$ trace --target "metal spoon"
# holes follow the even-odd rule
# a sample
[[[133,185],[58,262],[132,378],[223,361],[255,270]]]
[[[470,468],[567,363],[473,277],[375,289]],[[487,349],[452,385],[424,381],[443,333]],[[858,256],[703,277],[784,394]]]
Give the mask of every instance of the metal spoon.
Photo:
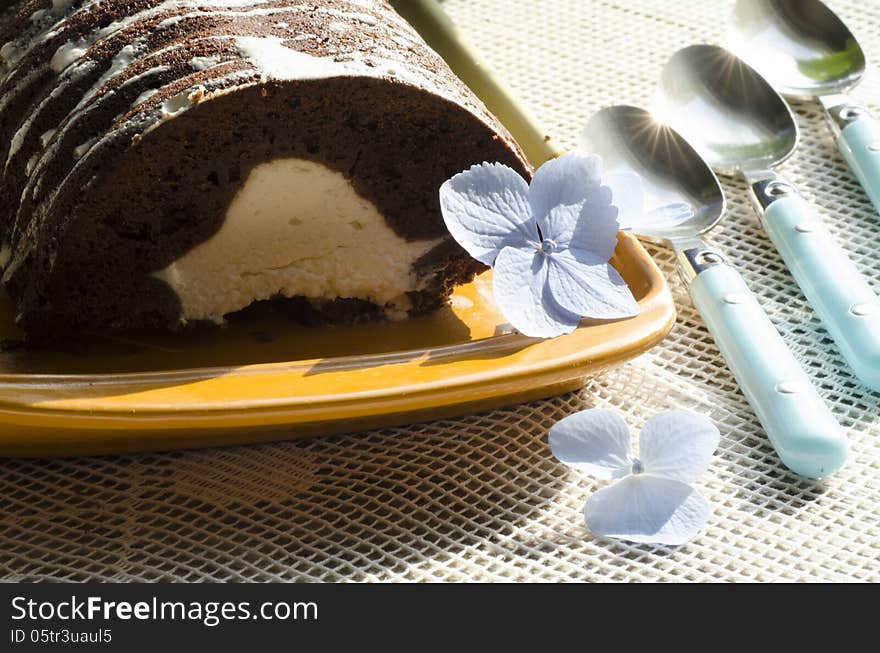
[[[695,213],[688,222],[651,229],[640,235],[675,248],[678,266],[694,303],[706,323],[743,392],[761,422],[782,461],[796,473],[818,478],[836,471],[846,460],[848,446],[845,434],[737,271],[725,263],[722,255],[699,238],[715,226],[725,214],[725,200],[716,176],[691,145],[673,129],[657,122],[648,111],[630,106],[615,106],[601,110],[591,118],[581,136],[579,148],[602,156],[606,174],[629,171],[640,175],[645,187],[646,209],[674,202],[688,202]]]
[[[828,7],[818,0],[738,0],[735,8],[733,26],[729,38],[732,50],[762,74],[778,90],[787,96],[802,99],[819,98],[825,110],[826,119],[835,135],[840,151],[871,199],[876,209],[880,213],[880,122],[872,117],[864,107],[844,94],[860,82],[865,71],[866,60],[861,48],[848,28]]]
[[[680,50],[669,60],[662,73],[658,96],[658,108],[666,121],[681,132],[717,172],[742,174],[750,187],[752,199],[765,229],[806,297],[813,307],[859,380],[871,389],[880,389],[880,302],[871,287],[827,230],[817,213],[797,192],[794,187],[770,170],[793,154],[798,142],[798,131],[792,114],[786,103],[756,71],[719,46],[697,45]]]

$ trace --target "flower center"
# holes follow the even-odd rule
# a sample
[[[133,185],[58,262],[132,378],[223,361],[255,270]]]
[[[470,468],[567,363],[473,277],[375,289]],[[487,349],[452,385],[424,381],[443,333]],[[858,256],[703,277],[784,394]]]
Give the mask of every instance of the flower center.
[[[640,474],[644,471],[643,466],[641,462],[638,458],[634,458],[632,461],[631,474],[636,475]]]
[[[541,244],[541,251],[546,255],[554,253],[557,249],[557,245],[555,241],[551,239],[544,239]]]

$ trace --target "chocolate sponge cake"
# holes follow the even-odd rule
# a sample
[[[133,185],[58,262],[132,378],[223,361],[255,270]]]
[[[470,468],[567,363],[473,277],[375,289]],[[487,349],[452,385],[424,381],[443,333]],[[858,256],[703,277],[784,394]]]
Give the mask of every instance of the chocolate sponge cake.
[[[449,176],[481,161],[500,161],[528,176],[529,166],[507,132],[418,35],[383,0],[29,0],[5,4],[0,20],[0,256],[3,284],[17,304],[17,321],[33,339],[76,330],[169,329],[203,321],[218,322],[258,301],[282,298],[331,322],[383,317],[394,319],[431,310],[444,303],[454,285],[468,280],[480,269],[447,233],[439,211],[438,188]]]

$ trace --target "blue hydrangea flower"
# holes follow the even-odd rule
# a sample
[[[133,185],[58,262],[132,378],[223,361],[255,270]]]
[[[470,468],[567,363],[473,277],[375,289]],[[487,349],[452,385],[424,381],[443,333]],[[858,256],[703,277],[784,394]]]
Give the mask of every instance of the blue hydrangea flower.
[[[707,417],[683,411],[670,411],[659,413],[648,420],[640,435],[639,458],[632,457],[629,430],[623,418],[610,410],[590,409],[568,416],[550,428],[549,445],[555,457],[568,466],[600,479],[621,479],[593,494],[584,505],[586,525],[593,534],[637,542],[678,545],[690,540],[702,529],[710,513],[708,502],[691,484],[705,472],[720,439],[720,432]]]
[[[535,337],[553,337],[574,331],[582,317],[613,320],[638,314],[638,306],[625,282],[609,262],[616,245],[619,226],[610,188],[601,183],[601,161],[598,156],[570,153],[547,162],[536,171],[530,186],[514,170],[497,163],[483,163],[451,178],[440,189],[441,208],[447,228],[460,245],[474,258],[494,268],[493,295],[502,313],[512,326],[525,335]]]

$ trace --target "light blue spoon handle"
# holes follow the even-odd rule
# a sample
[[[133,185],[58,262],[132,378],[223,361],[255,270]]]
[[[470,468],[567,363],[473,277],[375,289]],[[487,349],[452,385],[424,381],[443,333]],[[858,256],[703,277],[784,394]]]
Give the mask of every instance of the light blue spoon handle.
[[[867,193],[874,205],[876,211],[880,214],[880,122],[865,112],[856,120],[848,124],[841,130],[837,140],[838,146],[844,158]]]
[[[764,211],[762,221],[765,229],[809,302],[820,318],[858,379],[867,387],[875,390],[880,389],[880,301],[871,286],[829,232],[813,207],[797,194],[782,197],[771,202]]]
[[[848,444],[844,432],[739,274],[728,265],[721,263],[705,268],[692,281],[690,290],[693,301],[702,316],[742,391],[755,412],[783,463],[796,473],[815,478],[826,476],[840,468],[847,458]]]

